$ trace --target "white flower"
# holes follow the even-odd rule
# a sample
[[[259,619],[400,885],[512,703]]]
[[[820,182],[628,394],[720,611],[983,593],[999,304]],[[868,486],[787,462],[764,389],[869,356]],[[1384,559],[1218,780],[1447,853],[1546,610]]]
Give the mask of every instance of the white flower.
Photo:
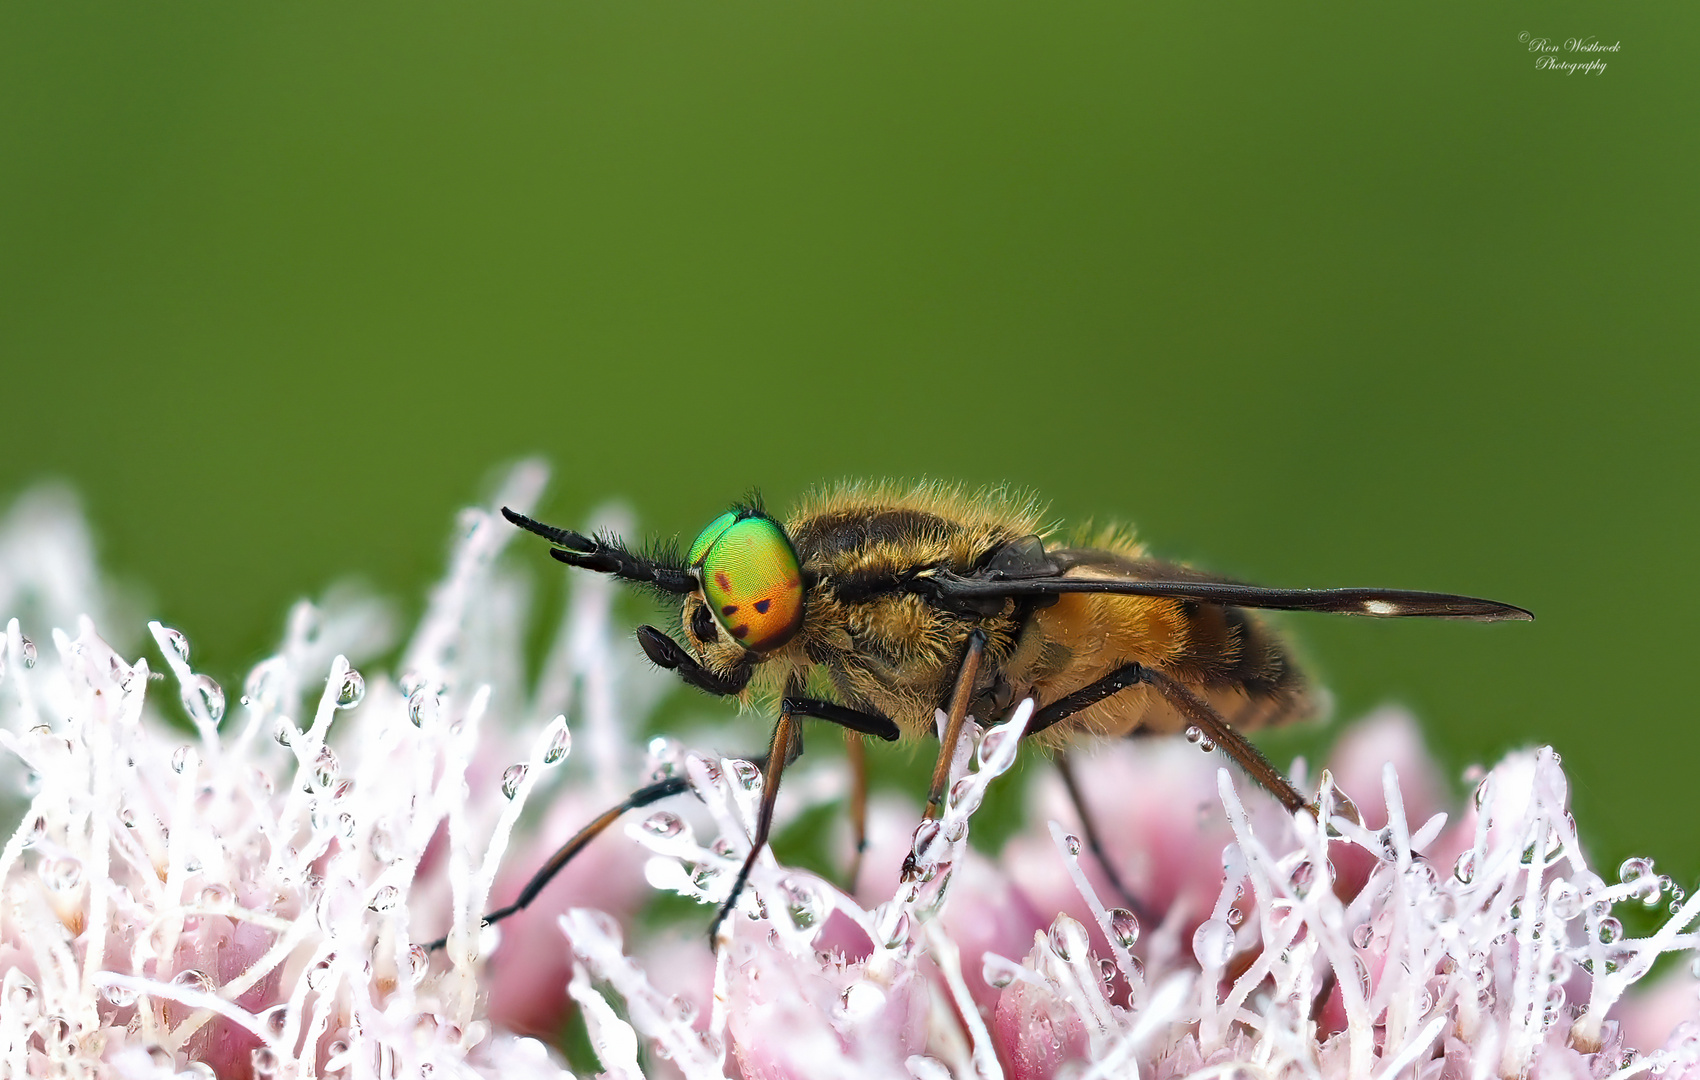
[[[760,783],[750,764],[660,738],[642,761],[634,737],[657,685],[609,626],[610,583],[582,574],[535,687],[522,676],[527,589],[495,560],[512,531],[489,511],[466,511],[450,569],[393,677],[353,668],[385,648],[386,609],[349,593],[292,612],[283,646],[248,676],[238,704],[195,668],[184,636],[150,624],[170,682],[107,645],[83,611],[117,617],[66,503],[37,499],[0,525],[0,615],[8,614],[0,671],[0,775],[27,800],[0,860],[0,1076],[566,1076],[552,1050],[514,1030],[551,1031],[569,1000],[581,1011],[606,1075],[713,1077],[1315,1077],[1700,1076],[1700,1010],[1685,972],[1637,1014],[1625,996],[1662,953],[1696,948],[1700,903],[1637,859],[1610,885],[1588,867],[1567,810],[1566,777],[1550,749],[1515,754],[1481,778],[1474,803],[1455,819],[1435,811],[1436,786],[1409,721],[1385,717],[1349,736],[1320,782],[1323,816],[1291,815],[1191,746],[1109,746],[1080,769],[1087,798],[1105,817],[1107,854],[1137,899],[1116,896],[1048,786],[1031,825],[994,860],[966,846],[974,810],[1015,757],[1030,705],[963,743],[941,820],[921,823],[915,808],[877,799],[860,896],[764,854],[715,954],[697,924],[646,930],[619,922],[654,888],[718,904],[747,851]],[[600,838],[524,917],[480,930],[479,914],[506,900],[558,840],[658,772],[687,776],[693,791]],[[845,781],[834,763],[804,760],[787,775],[782,815],[842,799]],[[553,786],[544,834],[509,850],[522,807],[541,783]],[[1649,938],[1629,938],[1611,911],[1622,902],[1668,907],[1668,919]],[[542,488],[542,470],[527,464],[514,472],[498,501],[524,509]],[[186,738],[165,714],[187,715],[195,732]],[[420,946],[447,932],[441,955]]]

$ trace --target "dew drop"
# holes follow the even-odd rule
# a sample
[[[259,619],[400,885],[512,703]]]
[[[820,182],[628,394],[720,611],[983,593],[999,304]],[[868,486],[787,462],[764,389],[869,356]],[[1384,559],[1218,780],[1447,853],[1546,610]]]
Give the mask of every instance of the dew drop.
[[[315,758],[313,766],[313,779],[318,788],[323,789],[329,788],[335,783],[340,771],[340,762],[336,754],[328,747],[321,747]]]
[[[400,896],[400,891],[396,886],[386,884],[375,891],[375,892],[367,907],[374,912],[383,913],[393,910],[396,906]]]
[[[218,683],[207,675],[195,675],[184,683],[181,694],[185,708],[196,717],[204,716],[215,725],[221,721],[225,712],[225,695]]]
[[[186,637],[179,631],[173,628],[165,627],[162,631],[162,637],[169,654],[175,657],[178,662],[188,665],[190,657],[190,646]]]
[[[1226,916],[1226,920],[1230,926],[1237,927],[1243,923],[1245,916],[1243,911],[1239,907],[1235,906],[1229,908]]]
[[[290,718],[285,716],[280,716],[275,723],[273,730],[273,738],[281,746],[290,747],[301,733]]]
[[[74,858],[56,858],[43,861],[38,868],[38,875],[43,884],[49,889],[56,892],[66,892],[76,887],[81,880],[82,866],[81,862]]]
[[[1064,838],[1064,846],[1070,856],[1078,857],[1081,852],[1082,846],[1080,838],[1073,834],[1067,834]]]
[[[38,994],[35,984],[26,976],[20,972],[9,991],[9,1003],[19,1010],[27,1010],[33,1013]]]
[[[309,989],[322,992],[329,983],[332,976],[332,958],[327,957],[313,965],[306,974]]]
[[[38,653],[36,645],[29,637],[20,635],[20,649],[25,669],[32,669],[37,665]]]
[[[287,661],[282,656],[273,656],[261,662],[251,669],[244,682],[245,703],[268,708],[277,706],[287,679],[288,671]]]
[[[743,759],[736,759],[731,762],[732,773],[739,784],[744,790],[753,792],[760,789],[762,780],[759,769],[751,762]]]
[[[917,860],[930,858],[929,850],[940,833],[942,827],[938,821],[930,819],[921,822],[916,828],[912,845],[912,855]]]
[[[1110,909],[1107,913],[1110,932],[1116,942],[1124,948],[1130,948],[1137,942],[1141,929],[1140,924],[1134,913],[1126,908],[1117,907]]]
[[[29,848],[40,842],[46,836],[46,823],[44,815],[37,815],[30,824],[29,828],[23,834],[22,847]]]
[[[528,773],[528,766],[522,763],[509,766],[504,772],[501,779],[501,790],[504,796],[510,800],[516,797],[518,790]]]
[[[558,717],[553,724],[549,742],[543,755],[544,764],[551,765],[559,762],[571,752],[571,733],[563,717]]]
[[[1373,938],[1373,928],[1369,922],[1363,922],[1354,927],[1350,935],[1352,943],[1357,949],[1367,949]]]
[[[119,1008],[125,1008],[134,1004],[138,997],[138,992],[129,987],[115,984],[109,984],[101,991],[110,1003]]]
[[[1196,745],[1203,741],[1205,734],[1202,728],[1195,725],[1190,725],[1185,729],[1184,736],[1189,743]]]
[[[170,760],[171,768],[175,773],[182,774],[191,763],[199,759],[193,746],[184,743],[175,749]]]
[[[1619,878],[1622,883],[1629,884],[1637,882],[1651,874],[1654,866],[1652,859],[1633,857],[1621,863],[1619,870]]]
[[[428,975],[429,961],[429,954],[423,945],[415,944],[410,946],[407,952],[407,973],[410,983],[414,986],[420,985]]]
[[[973,814],[979,807],[983,798],[983,787],[971,777],[962,777],[950,789],[948,805],[952,810],[965,815]]]
[[[260,1080],[266,1080],[277,1073],[280,1063],[277,1053],[270,1048],[262,1046],[253,1050],[250,1057],[252,1075]]]
[[[1047,937],[1049,948],[1058,958],[1066,962],[1079,958],[1084,959],[1089,955],[1089,939],[1083,925],[1076,920],[1066,915],[1059,915],[1048,930]]]
[[[422,728],[428,719],[436,715],[441,703],[436,694],[430,692],[425,686],[421,685],[412,691],[407,697],[407,711],[410,722],[417,728]]]
[[[1473,881],[1476,871],[1476,854],[1474,848],[1467,850],[1461,854],[1455,863],[1453,871],[1455,877],[1461,884],[1469,884]]]
[[[1005,745],[1009,738],[1009,731],[1001,726],[987,732],[982,738],[976,752],[976,761],[980,769],[994,769],[1007,768],[1007,763],[1003,762]]]
[[[197,898],[197,903],[200,907],[217,910],[231,903],[233,899],[233,892],[224,884],[212,883],[201,889]]]
[[[1021,969],[1019,965],[1001,956],[991,953],[986,953],[983,961],[982,976],[987,985],[997,989],[1008,987],[1016,980]]]
[[[807,930],[819,922],[822,914],[820,898],[813,888],[802,882],[788,878],[783,884],[787,900],[787,914],[795,927],[800,930]]]
[[[884,945],[888,948],[896,948],[907,942],[911,925],[909,916],[906,912],[899,910],[888,931],[884,936]]]
[[[214,988],[215,984],[211,977],[201,970],[195,969],[185,969],[175,975],[171,981],[173,985],[181,988],[197,990],[203,992],[211,992]]]
[[[350,709],[359,705],[363,698],[366,690],[364,677],[356,670],[350,667],[344,674],[337,693],[336,704],[338,708]]]
[[[652,815],[643,821],[643,828],[652,835],[663,838],[670,838],[678,836],[684,829],[684,822],[675,814],[663,811]]]
[[[1224,920],[1210,919],[1200,924],[1193,936],[1192,944],[1195,957],[1206,970],[1218,969],[1226,966],[1234,956],[1236,947],[1233,929]]]
[[[884,1009],[886,1002],[886,993],[873,983],[865,980],[858,980],[846,988],[841,995],[840,1004],[845,1017],[852,1022],[864,1021],[879,1015]]]
[[[289,1006],[280,1004],[266,1010],[260,1014],[262,1025],[274,1040],[282,1038],[289,1021]]]
[[[1596,932],[1597,939],[1603,944],[1613,944],[1622,937],[1623,929],[1621,922],[1614,917],[1608,916],[1600,920]]]

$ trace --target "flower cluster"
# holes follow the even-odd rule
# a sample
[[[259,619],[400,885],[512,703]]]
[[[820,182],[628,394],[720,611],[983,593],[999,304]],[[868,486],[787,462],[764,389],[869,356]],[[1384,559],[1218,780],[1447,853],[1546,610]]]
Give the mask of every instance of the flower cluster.
[[[1076,767],[1121,886],[1109,879],[1057,784],[1036,783],[1032,824],[992,859],[967,844],[977,806],[1015,761],[1031,704],[965,735],[936,821],[899,799],[876,800],[858,890],[762,856],[714,951],[702,939],[708,916],[680,927],[635,917],[657,890],[717,905],[748,854],[761,781],[755,765],[671,739],[633,739],[661,684],[613,641],[608,583],[582,574],[536,679],[523,671],[529,590],[497,556],[511,533],[489,509],[463,513],[449,571],[390,677],[367,663],[388,648],[386,609],[347,591],[294,608],[280,650],[251,671],[237,705],[194,664],[184,635],[150,623],[165,678],[107,644],[84,612],[114,612],[72,511],[39,498],[0,524],[0,612],[57,620],[37,644],[12,617],[0,647],[0,784],[24,798],[0,855],[0,1076],[568,1076],[563,1060],[540,1038],[577,1010],[605,1075],[772,1078],[1424,1077],[1700,1077],[1700,1007],[1686,969],[1638,999],[1629,996],[1659,956],[1700,946],[1700,902],[1637,858],[1608,883],[1588,867],[1568,812],[1565,774],[1551,749],[1515,754],[1479,777],[1472,802],[1450,817],[1410,721],[1391,714],[1360,724],[1313,783],[1320,812],[1291,814],[1185,743],[1106,747]],[[483,928],[479,914],[509,899],[555,843],[645,781],[683,776],[691,790],[607,832],[521,917]],[[782,815],[843,799],[841,770],[806,758],[788,773]],[[496,503],[529,508],[545,478],[529,463],[511,474]],[[1630,937],[1613,912],[1622,903],[1669,909],[1650,937]],[[549,804],[540,822],[520,819],[526,801]]]

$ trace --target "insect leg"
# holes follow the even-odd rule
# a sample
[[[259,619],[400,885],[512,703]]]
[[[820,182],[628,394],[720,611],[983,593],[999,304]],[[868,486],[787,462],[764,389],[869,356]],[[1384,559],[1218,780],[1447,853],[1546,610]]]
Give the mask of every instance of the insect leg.
[[[684,777],[670,777],[640,789],[590,822],[553,854],[545,864],[529,881],[514,902],[483,916],[482,924],[487,925],[500,921],[528,906],[548,883],[591,841],[628,810],[640,808],[689,789],[689,782]],[[445,937],[426,945],[428,952],[445,947],[447,941]]]
[[[717,945],[720,927],[735,909],[755,863],[760,856],[768,841],[781,775],[787,763],[797,723],[790,710],[787,698],[774,729],[766,769],[763,776],[764,784],[750,851],[741,867],[730,891],[710,926],[709,937],[711,948]]]
[[[1036,712],[1027,734],[1032,735],[1122,690],[1142,683],[1151,685],[1189,722],[1237,762],[1257,782],[1277,798],[1290,813],[1307,806],[1306,800],[1261,752],[1204,701],[1179,682],[1153,669],[1137,663],[1127,663],[1093,683],[1061,698]]]
[[[851,780],[849,796],[849,809],[854,846],[845,884],[845,892],[854,894],[867,844],[866,818],[867,814],[867,773],[864,737],[853,731],[847,729],[845,733],[846,750],[851,770]]]
[[[784,710],[795,716],[804,716],[823,719],[843,727],[848,731],[876,737],[888,742],[899,740],[902,731],[895,722],[884,716],[816,699],[793,696],[788,696],[782,704]]]
[[[723,676],[710,671],[699,663],[681,646],[664,632],[652,626],[644,625],[638,628],[637,635],[641,647],[652,662],[663,668],[675,671],[687,684],[716,696],[732,696],[741,692],[749,680],[752,669],[748,664],[736,669],[733,676]]]
[[[1272,794],[1289,813],[1308,808],[1315,812],[1303,796],[1269,759],[1204,701],[1183,685],[1163,674],[1146,669],[1150,681],[1179,712],[1204,732],[1206,736],[1231,757],[1257,782]]]
[[[927,819],[937,818],[941,806],[944,792],[949,779],[950,766],[958,743],[987,639],[984,632],[977,628],[969,633],[965,652],[953,691],[939,753],[929,789],[925,813]]]
[[[1058,753],[1055,761],[1071,801],[1081,822],[1083,832],[1089,847],[1112,886],[1129,905],[1141,921],[1145,921],[1146,913],[1121,879],[1103,846],[1092,815],[1089,811],[1066,750]]]

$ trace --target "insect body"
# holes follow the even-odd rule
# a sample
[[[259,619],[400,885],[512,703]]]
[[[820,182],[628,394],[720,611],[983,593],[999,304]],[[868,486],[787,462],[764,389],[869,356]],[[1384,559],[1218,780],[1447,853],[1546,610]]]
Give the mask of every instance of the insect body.
[[[1533,618],[1521,608],[1463,596],[1384,589],[1280,590],[1243,585],[1150,559],[1130,535],[1113,529],[1063,540],[1043,524],[1035,503],[1000,491],[971,493],[948,486],[843,485],[811,497],[784,523],[754,505],[738,506],[705,528],[686,555],[637,555],[612,537],[593,538],[503,510],[512,522],[553,542],[557,560],[640,584],[679,600],[678,638],[648,625],[637,632],[647,656],[699,689],[722,696],[778,698],[753,849],[714,926],[729,912],[768,833],[781,773],[802,749],[800,722],[813,717],[846,727],[861,790],[860,735],[891,740],[933,734],[936,710],[947,709],[947,722],[927,806],[935,813],[963,719],[969,713],[988,718],[1025,696],[1037,699],[1028,737],[1059,750],[1081,736],[1186,731],[1227,751],[1292,811],[1306,801],[1240,733],[1245,728],[1307,715],[1311,700],[1280,641],[1246,609],[1259,608],[1488,621]],[[638,792],[569,841],[512,906],[486,917],[492,921],[524,906],[569,858],[621,812],[683,790],[682,780],[667,780]]]

